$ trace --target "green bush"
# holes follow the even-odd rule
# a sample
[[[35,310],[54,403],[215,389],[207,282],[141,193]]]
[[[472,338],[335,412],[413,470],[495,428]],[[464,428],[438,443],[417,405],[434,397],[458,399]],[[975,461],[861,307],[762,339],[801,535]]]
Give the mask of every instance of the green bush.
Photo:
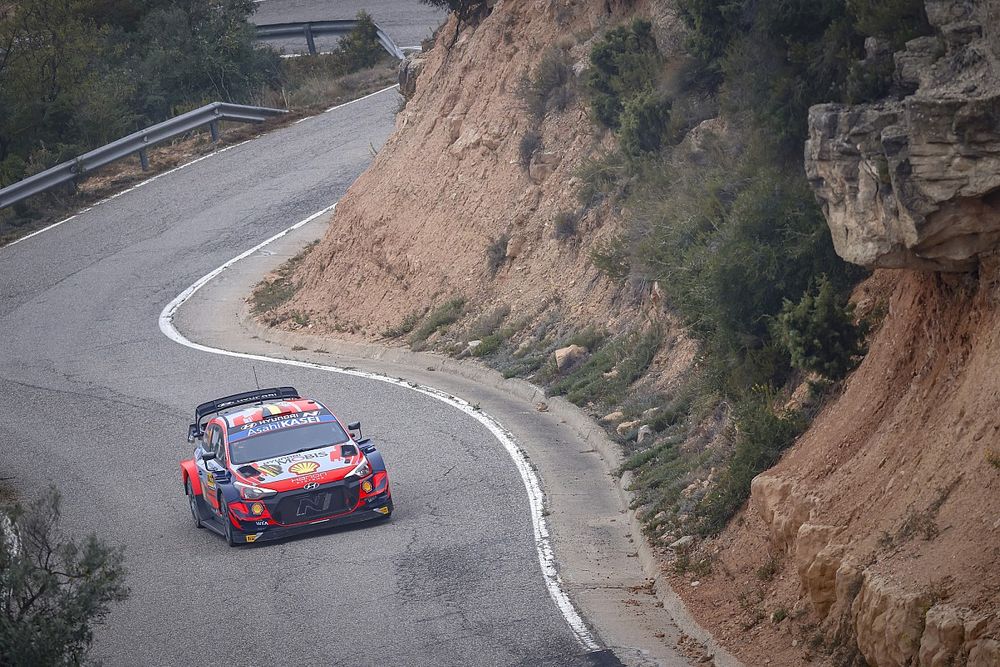
[[[125,600],[129,593],[125,580],[122,550],[109,547],[92,534],[81,542],[66,538],[59,533],[60,501],[58,493],[52,487],[46,495],[26,508],[17,506],[0,511],[0,600],[0,655],[5,666],[83,665],[93,639],[94,626],[102,622],[110,611],[113,603]]]
[[[817,373],[831,380],[839,380],[853,368],[858,358],[864,352],[862,328],[853,322],[853,306],[838,297],[832,284],[824,274],[818,281],[816,288],[805,293],[797,304],[786,300],[781,313],[776,320],[780,339],[790,353],[792,365],[803,370]]]
[[[619,139],[622,150],[631,157],[642,157],[658,152],[663,144],[664,134],[670,119],[670,102],[662,96],[652,91],[643,91],[634,96],[625,103],[620,118]]]
[[[735,404],[733,411],[736,444],[734,453],[715,488],[703,501],[698,511],[701,521],[699,531],[703,534],[713,534],[719,532],[739,509],[749,496],[752,478],[778,463],[783,451],[787,449],[806,427],[806,422],[799,413],[779,415],[773,410],[774,396],[768,389],[756,388],[746,397]]]
[[[609,128],[618,128],[625,103],[632,97],[655,87],[662,65],[662,59],[653,36],[651,22],[636,19],[629,27],[621,26],[610,31],[593,47],[590,57],[591,67],[588,72],[587,83],[592,112],[598,121]]]
[[[465,299],[458,297],[450,300],[430,312],[422,322],[414,329],[410,339],[411,346],[418,346],[437,331],[459,320],[464,313]]]
[[[563,49],[553,46],[544,53],[531,78],[522,83],[521,94],[530,115],[537,121],[541,121],[549,110],[562,111],[566,109],[573,97],[573,85],[575,80],[569,56]]]

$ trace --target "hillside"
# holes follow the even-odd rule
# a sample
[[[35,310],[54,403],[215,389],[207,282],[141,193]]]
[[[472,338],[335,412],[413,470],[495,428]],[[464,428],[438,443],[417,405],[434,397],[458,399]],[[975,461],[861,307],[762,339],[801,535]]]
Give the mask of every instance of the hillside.
[[[628,456],[623,472],[676,589],[699,619],[749,665],[1000,665],[1000,580],[992,566],[1000,552],[1000,425],[990,407],[1000,393],[996,243],[998,239],[1000,2],[847,3],[850,11],[810,5],[794,16],[772,10],[781,3],[746,3],[736,19],[698,1],[537,3],[504,0],[457,30],[452,16],[428,51],[407,66],[408,101],[397,117],[395,133],[339,204],[326,237],[261,286],[251,303],[267,325],[471,356],[565,396],[605,424]],[[795,327],[821,326],[819,350],[805,354],[812,340]],[[600,79],[608,57],[619,71]]]

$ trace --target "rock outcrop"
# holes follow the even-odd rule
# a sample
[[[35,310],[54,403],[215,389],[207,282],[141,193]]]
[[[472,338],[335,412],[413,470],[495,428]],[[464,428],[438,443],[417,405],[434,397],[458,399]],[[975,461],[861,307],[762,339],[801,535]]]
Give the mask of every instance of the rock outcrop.
[[[1000,4],[995,0],[927,0],[927,14],[938,35],[914,39],[895,57],[897,90],[914,92],[900,99],[854,106],[826,104],[811,108],[805,169],[826,215],[838,253],[848,261],[868,267],[911,268],[960,272],[974,268],[980,255],[992,251],[1000,242]]]

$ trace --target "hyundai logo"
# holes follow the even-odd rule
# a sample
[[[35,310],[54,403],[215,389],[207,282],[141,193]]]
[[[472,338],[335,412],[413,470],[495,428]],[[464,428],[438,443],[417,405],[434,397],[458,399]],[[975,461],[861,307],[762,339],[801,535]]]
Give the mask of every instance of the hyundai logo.
[[[312,490],[318,488],[319,485],[318,482],[312,482],[305,484],[303,488],[306,490]]]

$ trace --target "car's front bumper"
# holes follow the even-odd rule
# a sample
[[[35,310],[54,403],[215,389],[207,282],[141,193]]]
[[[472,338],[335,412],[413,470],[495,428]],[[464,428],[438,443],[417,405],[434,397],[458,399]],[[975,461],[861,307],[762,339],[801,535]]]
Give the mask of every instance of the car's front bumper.
[[[393,504],[391,496],[387,493],[382,497],[373,498],[371,503],[363,502],[351,512],[343,514],[289,526],[280,524],[256,525],[256,521],[241,521],[241,526],[237,540],[246,543],[253,543],[276,540],[334,527],[379,519],[387,519],[393,511]]]

